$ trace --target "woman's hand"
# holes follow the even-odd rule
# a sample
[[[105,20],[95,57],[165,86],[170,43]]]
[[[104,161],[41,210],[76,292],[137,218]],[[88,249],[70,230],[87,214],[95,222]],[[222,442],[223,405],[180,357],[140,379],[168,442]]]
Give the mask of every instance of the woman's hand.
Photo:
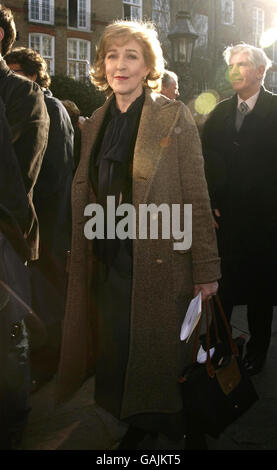
[[[202,301],[208,300],[214,295],[215,295],[218,289],[218,282],[211,282],[213,283],[201,284],[195,284],[194,289],[194,296],[197,296],[201,290]]]
[[[213,210],[215,215],[214,220],[214,224],[216,229],[219,229],[219,225],[217,221],[217,217],[218,219],[221,215],[219,210],[217,209],[215,209]]]

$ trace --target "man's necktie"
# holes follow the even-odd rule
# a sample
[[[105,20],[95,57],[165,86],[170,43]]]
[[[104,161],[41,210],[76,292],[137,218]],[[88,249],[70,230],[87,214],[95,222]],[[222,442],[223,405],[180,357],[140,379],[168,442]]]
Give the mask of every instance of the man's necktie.
[[[245,115],[248,112],[249,108],[246,102],[242,101],[239,106],[240,112]]]
[[[245,115],[248,113],[249,109],[248,105],[243,100],[240,104],[236,114],[236,123],[235,121],[236,130],[239,131],[244,119]]]

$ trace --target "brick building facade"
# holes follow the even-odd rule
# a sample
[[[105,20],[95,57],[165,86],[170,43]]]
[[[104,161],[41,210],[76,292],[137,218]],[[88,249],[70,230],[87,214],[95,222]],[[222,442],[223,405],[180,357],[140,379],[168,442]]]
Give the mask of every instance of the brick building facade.
[[[103,28],[114,19],[126,17],[151,19],[157,24],[166,59],[170,67],[170,45],[166,34],[174,24],[177,11],[184,8],[190,11],[193,25],[199,35],[195,48],[192,69],[195,96],[205,89],[218,88],[220,94],[224,95],[226,84],[224,80],[224,65],[222,59],[222,53],[226,45],[242,41],[258,45],[262,32],[277,25],[277,0],[189,0],[185,1],[173,0],[6,0],[5,4],[14,12],[18,34],[16,46],[29,46],[39,51],[47,61],[51,74],[66,74],[77,79],[81,79],[86,76],[95,53],[95,46]],[[266,50],[276,65],[268,75],[266,84],[269,89],[277,92],[277,42]]]
[[[203,90],[210,88],[215,88],[222,95],[228,94],[228,85],[225,79],[225,74],[226,66],[223,61],[222,54],[226,46],[243,42],[247,43],[260,47],[260,41],[263,32],[273,28],[277,28],[277,0],[188,0],[185,4],[191,13],[192,21],[195,28],[199,35],[195,48],[192,68],[194,85],[196,94]],[[275,39],[270,47],[265,48],[265,52],[273,61],[273,68],[267,73],[266,84],[267,88],[277,93],[277,33]]]

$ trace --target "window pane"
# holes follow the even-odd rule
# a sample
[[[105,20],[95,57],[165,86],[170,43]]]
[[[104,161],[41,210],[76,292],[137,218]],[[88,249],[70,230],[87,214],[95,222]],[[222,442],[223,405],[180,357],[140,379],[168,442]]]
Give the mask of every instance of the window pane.
[[[30,18],[32,19],[39,20],[39,0],[31,0],[30,7]]]
[[[196,47],[206,47],[208,42],[208,16],[206,15],[196,14],[194,18],[194,26],[196,31],[199,35],[199,36],[195,44]]]
[[[222,0],[222,22],[225,24],[233,24],[233,9],[234,7],[233,0]]]
[[[86,18],[87,14],[86,9],[86,0],[79,0],[79,26],[82,27],[86,27]]]
[[[262,9],[255,7],[253,10],[253,42],[255,46],[259,46],[259,44],[260,38],[264,30],[264,12]]]
[[[40,53],[40,37],[36,35],[31,35],[30,38],[30,47],[36,51],[36,52]]]
[[[71,27],[77,27],[77,0],[68,0],[68,25]]]
[[[50,20],[50,0],[42,0],[42,5],[41,3],[42,9],[42,21],[46,21],[49,22]]]
[[[77,41],[71,40],[69,40],[68,43],[68,57],[72,59],[77,59]]]
[[[154,10],[165,11],[170,11],[170,9],[169,0],[152,0],[152,7]]]
[[[49,74],[53,74],[54,72],[54,60],[53,41],[54,41],[52,36],[43,35],[37,34],[30,34],[29,37],[29,43],[30,47],[36,51],[46,60]]]
[[[124,4],[123,9],[123,17],[126,21],[127,20],[131,18],[131,7],[128,5]]]
[[[132,21],[133,19],[137,20],[135,19],[140,19],[140,8],[133,6],[131,6],[131,17]]]
[[[44,58],[46,63],[47,63],[47,70],[50,75],[52,75],[53,72],[52,67],[52,60],[47,58]]]
[[[90,61],[90,54],[89,41],[78,39],[68,39],[68,75],[78,80],[82,79],[87,77],[88,73],[88,68]]]
[[[42,42],[42,55],[45,56],[51,57],[52,55],[52,42],[50,37],[44,36],[43,35]]]
[[[152,18],[153,22],[157,25],[160,31],[159,32],[160,34],[167,33],[169,29],[170,25],[170,13],[169,0],[153,0],[152,7]]]
[[[74,62],[69,62],[68,67],[68,75],[72,78],[76,78],[76,63]]]
[[[87,53],[88,49],[87,42],[83,41],[80,41],[79,44],[79,59],[84,60],[88,59],[87,58]]]
[[[141,12],[142,8],[141,7],[142,3],[141,0],[123,0],[123,15],[124,19],[141,19]]]
[[[79,78],[85,78],[87,75],[87,63],[85,62],[79,62]]]

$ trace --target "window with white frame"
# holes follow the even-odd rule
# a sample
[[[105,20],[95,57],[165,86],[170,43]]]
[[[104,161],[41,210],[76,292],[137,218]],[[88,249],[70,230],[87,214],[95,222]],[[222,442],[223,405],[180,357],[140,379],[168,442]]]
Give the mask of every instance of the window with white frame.
[[[170,0],[152,0],[152,20],[157,26],[160,30],[167,33],[169,31],[170,25]]]
[[[253,9],[253,30],[252,28],[253,36],[253,44],[258,47],[260,46],[260,39],[264,30],[264,12],[261,8],[255,7]]]
[[[91,0],[68,0],[68,26],[74,28],[89,30],[91,29]]]
[[[140,20],[142,17],[142,0],[123,0],[123,19]]]
[[[34,33],[30,33],[29,36],[29,48],[33,49],[39,53],[45,60],[47,64],[48,73],[51,75],[54,75],[54,48],[55,40],[54,36],[44,34]]]
[[[67,66],[67,72],[68,76],[77,80],[83,80],[87,77],[89,73],[90,59],[90,42],[85,40],[77,39],[68,39],[67,44],[67,59],[68,57]]]
[[[195,46],[197,48],[206,48],[208,43],[208,16],[206,15],[199,14],[195,14],[193,24],[196,31],[199,36],[196,41]]]
[[[29,0],[29,21],[39,22],[42,23],[53,24],[54,22],[54,0]]]
[[[222,22],[223,24],[232,25],[234,22],[234,1],[232,0],[221,0],[221,6],[222,18]]]
[[[272,47],[272,59],[274,63],[277,63],[277,39],[276,39],[273,44]],[[277,13],[273,13],[272,18],[272,28],[277,28]]]

